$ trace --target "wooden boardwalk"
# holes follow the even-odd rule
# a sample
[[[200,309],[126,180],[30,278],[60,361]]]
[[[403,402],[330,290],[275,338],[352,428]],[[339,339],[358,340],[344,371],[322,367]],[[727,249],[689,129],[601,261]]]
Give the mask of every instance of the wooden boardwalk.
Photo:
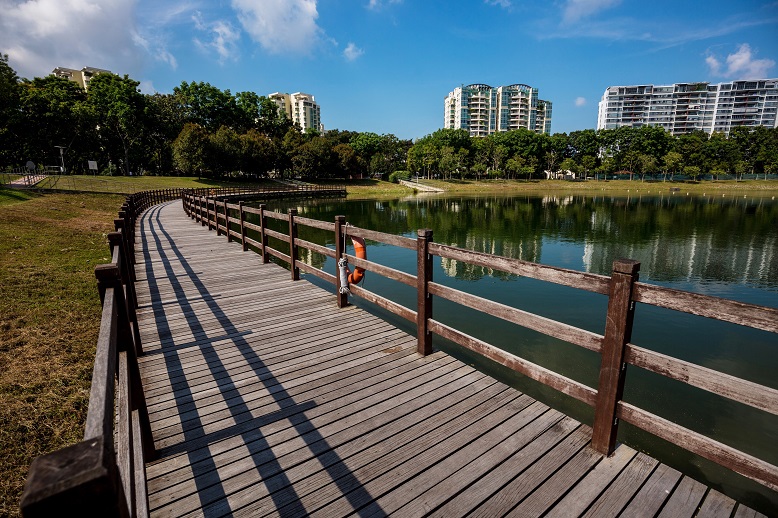
[[[416,338],[355,307],[337,309],[334,295],[305,281],[292,282],[288,271],[274,264],[262,264],[259,256],[191,221],[177,202],[151,208],[139,223],[136,248],[140,332],[145,353],[140,360],[143,384],[159,459],[146,465],[151,516],[427,516],[760,516],[752,510],[637,451],[621,444],[611,458],[603,458],[589,448],[590,428],[440,352],[422,358],[416,354]]]

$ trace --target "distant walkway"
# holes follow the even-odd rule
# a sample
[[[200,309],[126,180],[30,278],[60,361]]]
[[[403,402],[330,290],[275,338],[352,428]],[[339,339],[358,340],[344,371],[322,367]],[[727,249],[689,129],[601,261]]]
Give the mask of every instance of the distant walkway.
[[[416,339],[354,306],[337,310],[334,295],[305,281],[292,282],[288,271],[274,264],[262,264],[260,257],[185,217],[179,201],[147,210],[139,224],[137,238],[138,315],[145,353],[141,359],[143,384],[159,459],[146,465],[151,515],[156,516],[384,516],[580,516],[761,516],[644,454],[622,445],[611,458],[603,458],[588,447],[590,428],[440,352],[424,357],[416,354]]]
[[[21,188],[32,187],[43,180],[46,179],[47,175],[24,175],[19,178],[8,183],[7,186],[13,188]]]
[[[434,187],[427,185],[421,183],[403,180],[399,180],[399,183],[404,186],[424,192],[445,192],[445,190],[440,188]]]

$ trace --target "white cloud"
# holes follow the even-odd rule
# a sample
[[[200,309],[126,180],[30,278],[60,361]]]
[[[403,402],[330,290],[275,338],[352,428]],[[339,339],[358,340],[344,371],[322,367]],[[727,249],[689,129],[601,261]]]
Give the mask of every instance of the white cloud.
[[[56,66],[76,68],[87,66],[110,69],[121,74],[138,72],[142,58],[137,51],[138,43],[135,39],[135,12],[138,0],[0,0],[0,49],[9,54],[11,64],[20,76],[29,78],[48,75]]]
[[[621,0],[567,0],[563,9],[563,23],[568,24],[575,23],[582,19],[593,15],[599,12],[615,6],[621,3]]]
[[[713,54],[709,54],[706,58],[706,62],[712,75],[735,79],[751,79],[764,78],[768,77],[769,71],[775,66],[776,62],[770,59],[757,59],[748,44],[745,43],[740,45],[737,51],[731,54],[726,57],[726,69],[722,69],[722,65],[719,59]]]
[[[707,56],[705,61],[709,68],[711,74],[715,76],[719,76],[721,69],[721,64],[715,56],[711,54]]]
[[[143,49],[156,60],[167,63],[174,71],[177,67],[177,61],[174,55],[168,51],[164,43],[161,39],[157,38],[153,41],[143,37],[140,33],[133,32],[132,37],[134,43]]]
[[[402,2],[402,0],[370,0],[366,8],[373,10],[380,10],[383,6],[394,4],[398,4]]]
[[[204,22],[200,12],[196,12],[192,18],[197,29],[205,33],[210,37],[210,41],[203,42],[198,38],[194,39],[195,43],[202,49],[206,51],[214,51],[219,57],[219,62],[237,59],[238,51],[236,43],[240,37],[240,32],[229,23],[223,20],[217,20],[213,22]]]
[[[318,16],[316,0],[232,0],[232,6],[237,12],[238,19],[251,38],[262,46],[267,51],[279,54],[309,54],[324,38],[323,30],[316,23]]]
[[[356,46],[353,42],[349,42],[347,46],[344,50],[343,54],[348,61],[353,61],[360,57],[360,56],[364,54],[364,50]]]
[[[484,0],[485,3],[490,5],[503,7],[504,8],[510,8],[512,5],[511,0]]]
[[[587,100],[583,97],[577,97],[575,100],[575,106],[578,107],[582,107],[586,105],[587,104]]]

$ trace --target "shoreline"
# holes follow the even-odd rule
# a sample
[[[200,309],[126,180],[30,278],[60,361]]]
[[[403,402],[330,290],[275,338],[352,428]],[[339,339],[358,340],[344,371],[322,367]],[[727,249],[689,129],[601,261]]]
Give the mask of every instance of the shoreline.
[[[546,194],[565,195],[596,195],[609,194],[617,196],[648,195],[739,197],[753,197],[768,198],[778,196],[778,180],[747,180],[743,181],[725,180],[697,182],[674,182],[627,180],[608,180],[577,182],[557,180],[539,180],[535,181],[513,180],[450,181],[432,180],[421,180],[421,185],[443,189],[442,193],[427,193],[397,184],[374,180],[362,180],[346,184],[348,198],[367,197],[403,197],[416,194],[430,196],[498,194],[509,195],[531,194],[536,195]]]

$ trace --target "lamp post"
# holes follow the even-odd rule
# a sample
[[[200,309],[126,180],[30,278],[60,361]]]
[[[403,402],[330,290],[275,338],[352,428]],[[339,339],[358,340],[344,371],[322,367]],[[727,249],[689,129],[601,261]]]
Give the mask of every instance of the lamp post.
[[[59,148],[61,161],[61,173],[64,174],[65,172],[64,154],[64,150],[67,146],[56,145],[53,147],[58,148]]]

